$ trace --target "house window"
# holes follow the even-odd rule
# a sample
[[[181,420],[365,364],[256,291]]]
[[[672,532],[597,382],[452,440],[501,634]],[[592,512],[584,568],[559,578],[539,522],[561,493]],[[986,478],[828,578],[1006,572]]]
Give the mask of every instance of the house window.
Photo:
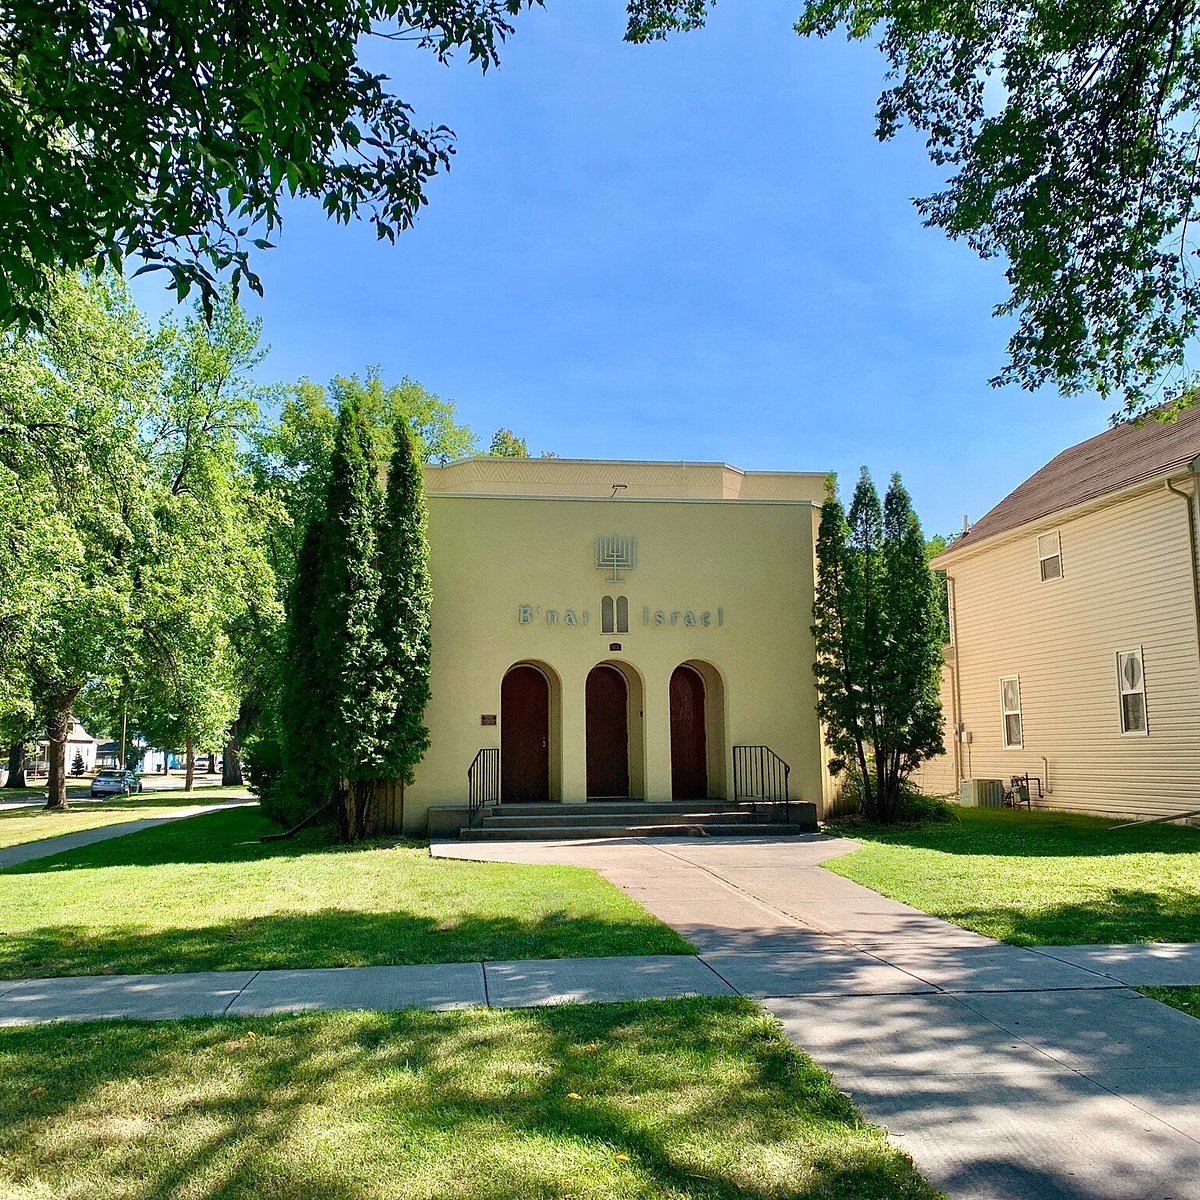
[[[1001,699],[1003,742],[1004,748],[1023,748],[1023,735],[1020,686],[1019,677],[1008,677],[1000,679],[1000,693]]]
[[[629,633],[628,614],[628,601],[626,597],[622,596],[614,598],[610,596],[603,596],[601,604],[602,633]]]
[[[1062,578],[1062,565],[1060,539],[1058,530],[1038,537],[1038,552],[1041,580],[1045,582]]]
[[[1140,648],[1117,653],[1118,690],[1121,728],[1122,734],[1148,734],[1148,729],[1142,652]]]

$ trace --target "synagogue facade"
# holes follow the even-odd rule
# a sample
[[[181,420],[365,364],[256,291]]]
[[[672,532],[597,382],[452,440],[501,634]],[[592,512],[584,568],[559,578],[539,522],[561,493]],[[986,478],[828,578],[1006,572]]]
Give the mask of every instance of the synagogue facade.
[[[453,824],[471,786],[492,802],[574,805],[593,800],[731,800],[749,747],[765,747],[788,765],[791,798],[819,802],[826,778],[811,665],[815,535],[825,479],[823,474],[744,472],[723,464],[478,458],[425,469],[433,592],[431,700],[425,715],[432,742],[404,799],[404,828],[414,833]]]

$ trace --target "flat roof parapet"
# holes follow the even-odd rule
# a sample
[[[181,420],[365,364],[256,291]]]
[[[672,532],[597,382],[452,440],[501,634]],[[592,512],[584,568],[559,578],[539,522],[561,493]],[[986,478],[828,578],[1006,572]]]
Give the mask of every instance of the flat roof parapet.
[[[821,503],[827,472],[747,472],[724,463],[712,462],[503,458],[482,456],[424,469],[427,493],[433,494],[527,497],[650,499],[687,499]]]

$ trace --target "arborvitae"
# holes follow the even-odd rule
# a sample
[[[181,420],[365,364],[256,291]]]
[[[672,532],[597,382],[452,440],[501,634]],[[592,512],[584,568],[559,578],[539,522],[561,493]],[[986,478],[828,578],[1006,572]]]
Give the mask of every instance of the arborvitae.
[[[430,743],[423,716],[429,697],[431,587],[428,562],[427,521],[422,468],[406,422],[396,424],[379,545],[381,591],[378,612],[378,635],[383,651],[385,689],[392,695],[391,710],[380,739],[385,776],[411,784],[414,769]]]
[[[848,769],[859,774],[863,806],[869,818],[889,822],[895,819],[904,779],[925,759],[942,751],[940,702],[938,694],[943,628],[933,577],[927,566],[924,541],[907,493],[895,476],[882,511],[870,474],[863,469],[847,518],[831,482],[823,508],[817,542],[818,577],[814,605],[815,672],[818,691],[818,711],[832,755],[828,767],[835,776]]]
[[[392,706],[383,678],[383,653],[376,633],[380,587],[377,538],[382,501],[370,430],[353,401],[348,398],[340,410],[336,444],[331,466],[316,608],[316,658],[328,675],[331,688],[328,742],[317,751],[326,754],[338,783],[340,829],[344,840],[360,838],[367,832],[373,781],[384,773],[379,736]]]
[[[943,720],[939,690],[945,627],[937,581],[927,562],[926,543],[909,496],[898,475],[893,476],[884,504],[883,570],[882,603],[888,642],[879,673],[882,707],[887,714],[889,727],[886,795],[893,811],[902,780],[924,760],[943,752]]]
[[[327,804],[332,797],[334,778],[331,772],[328,750],[330,731],[331,680],[316,646],[316,609],[319,590],[324,521],[318,516],[306,528],[287,602],[283,653],[278,684],[280,761],[279,775],[262,791],[262,806],[268,816],[286,826],[294,825]]]
[[[85,770],[85,762],[81,752],[77,750],[72,763],[72,774],[75,776],[80,776],[84,774]]]

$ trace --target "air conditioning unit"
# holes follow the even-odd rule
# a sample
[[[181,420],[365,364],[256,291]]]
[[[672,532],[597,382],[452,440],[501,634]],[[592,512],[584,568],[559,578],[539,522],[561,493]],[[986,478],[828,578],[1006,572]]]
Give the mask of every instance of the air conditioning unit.
[[[1002,780],[990,779],[968,779],[960,782],[960,805],[970,807],[1003,807],[1004,786]]]

